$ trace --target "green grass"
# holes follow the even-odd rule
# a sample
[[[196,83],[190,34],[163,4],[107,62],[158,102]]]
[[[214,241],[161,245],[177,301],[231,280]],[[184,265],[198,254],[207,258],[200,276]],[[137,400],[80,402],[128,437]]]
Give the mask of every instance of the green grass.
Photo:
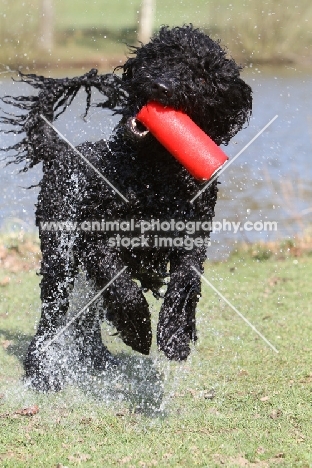
[[[141,3],[141,0],[134,0],[130,2],[123,0],[117,0],[113,2],[109,0],[96,1],[91,3],[84,0],[79,0],[75,2],[75,7],[74,9],[72,1],[64,2],[61,0],[56,0],[56,13],[58,20],[58,27],[61,29],[70,29],[74,23],[77,28],[93,27],[120,30],[136,27],[138,19],[138,14]],[[156,0],[155,23],[155,28],[163,24],[179,24],[193,22],[197,24],[206,25],[210,22],[210,18],[213,10],[210,3],[206,0],[197,0],[190,2],[185,0],[177,4],[173,2],[168,2],[165,0]],[[225,0],[221,0],[221,4],[225,7],[227,3]]]
[[[96,0],[91,2],[84,0],[55,0],[55,48],[50,54],[40,52],[38,48],[39,40],[38,36],[40,12],[40,0],[30,0],[26,3],[19,0],[0,0],[0,63],[12,66],[22,65],[37,69],[43,66],[52,68],[92,66],[108,69],[122,61],[127,50],[125,43],[132,44],[136,42],[136,33],[138,26],[138,14],[141,0]],[[301,0],[297,6],[289,0],[285,2],[250,0],[246,3],[241,0],[230,2],[226,0],[183,0],[178,3],[161,0],[157,0],[154,21],[155,30],[162,24],[177,25],[192,23],[210,33],[213,37],[220,38],[233,56],[245,63],[274,62],[291,61],[308,62],[310,58],[309,48],[312,44],[310,29],[312,18],[312,6],[310,0]]]
[[[198,326],[199,340],[189,360],[184,364],[169,363],[153,349],[151,357],[141,357],[118,343],[118,337],[107,336],[108,330],[103,327],[111,348],[120,353],[124,365],[118,377],[109,382],[99,376],[87,377],[78,387],[72,386],[57,394],[41,395],[26,389],[21,382],[22,370],[21,361],[39,315],[39,279],[33,271],[21,273],[1,272],[0,327],[0,411],[0,467],[54,467],[58,466],[123,467],[216,467],[220,466],[291,467],[308,467],[312,466],[311,437],[312,401],[311,340],[312,295],[311,290],[312,260],[311,256],[291,257],[278,260],[276,254],[261,262],[241,252],[224,263],[206,264],[205,276],[278,350],[278,355],[226,304],[203,281],[203,293],[198,309]],[[39,412],[32,416],[23,416],[15,412],[34,405],[39,406]],[[157,319],[158,302],[149,298],[153,311],[154,325]]]

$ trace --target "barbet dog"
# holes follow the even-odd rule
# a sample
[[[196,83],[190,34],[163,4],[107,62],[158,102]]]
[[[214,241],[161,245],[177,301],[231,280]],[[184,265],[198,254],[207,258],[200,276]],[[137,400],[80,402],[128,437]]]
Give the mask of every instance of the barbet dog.
[[[196,341],[195,309],[201,292],[200,278],[194,269],[202,273],[207,253],[207,242],[193,242],[192,248],[186,243],[173,243],[162,246],[144,241],[141,246],[130,242],[138,232],[127,232],[129,242],[126,247],[106,230],[46,230],[46,223],[53,221],[84,223],[94,220],[137,222],[171,222],[176,219],[185,223],[212,220],[217,198],[217,179],[192,202],[203,186],[158,141],[135,117],[143,106],[152,100],[187,114],[217,145],[227,144],[249,119],[252,104],[251,89],[240,77],[240,68],[218,43],[191,25],[176,28],[162,27],[148,44],[131,48],[131,55],[117,73],[99,75],[95,69],[77,78],[54,79],[33,75],[22,75],[22,80],[38,90],[37,95],[3,99],[23,110],[22,115],[2,118],[2,122],[19,126],[19,131],[27,135],[12,148],[17,151],[13,162],[26,161],[25,170],[42,161],[43,171],[36,213],[42,252],[41,275],[41,317],[36,334],[29,347],[24,363],[26,376],[34,388],[42,391],[59,390],[65,381],[62,372],[50,365],[49,355],[57,345],[57,338],[66,323],[70,292],[79,271],[84,269],[98,294],[97,301],[90,305],[71,322],[71,333],[78,350],[78,362],[99,369],[104,369],[115,360],[102,342],[100,325],[104,318],[113,324],[124,343],[140,353],[149,354],[152,338],[150,313],[144,291],[151,290],[156,297],[160,297],[160,288],[167,282],[158,322],[157,335],[158,348],[171,360],[185,360],[190,352],[190,343]],[[79,155],[48,125],[69,106],[80,89],[85,89],[87,95],[86,114],[90,108],[93,87],[100,92],[103,99],[98,105],[121,115],[121,119],[109,141],[86,142],[78,147]],[[190,236],[184,232],[182,241]],[[170,232],[173,238],[180,232]]]

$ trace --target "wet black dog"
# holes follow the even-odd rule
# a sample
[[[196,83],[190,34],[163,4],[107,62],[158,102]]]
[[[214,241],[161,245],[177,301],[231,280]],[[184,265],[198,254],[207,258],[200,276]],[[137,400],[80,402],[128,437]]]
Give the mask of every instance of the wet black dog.
[[[61,389],[63,377],[48,364],[49,355],[66,320],[69,293],[80,268],[84,269],[100,294],[98,299],[73,321],[71,331],[79,351],[78,360],[95,368],[105,368],[113,359],[101,340],[100,323],[104,318],[111,322],[124,342],[141,353],[149,354],[152,338],[149,306],[142,292],[150,289],[157,297],[166,277],[170,277],[159,316],[157,335],[158,348],[170,359],[185,360],[190,352],[190,342],[196,340],[195,310],[200,294],[200,278],[192,266],[202,273],[206,252],[206,241],[189,244],[189,233],[173,230],[171,240],[179,235],[180,241],[161,247],[151,242],[151,236],[140,246],[129,241],[138,238],[138,232],[126,232],[130,245],[122,245],[115,232],[80,230],[47,230],[45,222],[62,221],[82,223],[100,220],[121,222],[125,220],[171,222],[212,221],[217,195],[217,180],[212,183],[192,204],[192,199],[202,187],[134,117],[145,104],[152,100],[184,112],[219,145],[226,144],[244,125],[251,113],[251,89],[240,77],[240,68],[215,41],[191,26],[171,28],[163,27],[148,44],[132,49],[132,55],[121,68],[122,75],[115,74],[98,75],[95,69],[83,76],[70,79],[51,79],[33,75],[23,75],[21,79],[39,91],[37,96],[3,99],[26,111],[21,116],[1,119],[5,123],[19,125],[20,132],[26,132],[26,137],[13,148],[18,151],[14,162],[26,161],[26,170],[43,160],[43,175],[36,213],[42,250],[41,283],[42,312],[38,330],[30,346],[24,362],[26,374],[35,388],[45,391]],[[92,86],[105,96],[100,106],[111,109],[122,116],[111,140],[83,144],[78,149],[88,162],[72,150],[48,124],[67,108],[81,87],[87,91],[87,112],[91,104]]]

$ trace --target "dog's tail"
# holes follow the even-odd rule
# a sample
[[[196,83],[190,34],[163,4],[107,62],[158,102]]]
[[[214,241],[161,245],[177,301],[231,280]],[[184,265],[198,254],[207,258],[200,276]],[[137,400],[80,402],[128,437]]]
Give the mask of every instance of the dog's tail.
[[[13,127],[8,130],[3,130],[3,133],[26,134],[18,143],[0,150],[8,153],[5,158],[9,164],[25,162],[24,172],[39,162],[50,158],[54,153],[55,144],[58,139],[57,135],[42,117],[52,122],[58,118],[72,102],[80,89],[85,89],[87,95],[85,117],[91,107],[91,90],[93,86],[107,99],[96,106],[108,108],[118,113],[118,109],[123,107],[126,96],[122,86],[122,80],[115,74],[98,75],[97,69],[91,69],[87,74],[73,78],[57,79],[47,78],[33,74],[19,74],[21,78],[19,81],[29,84],[38,91],[38,95],[20,96],[16,97],[6,96],[0,98],[5,105],[11,105],[20,110],[19,115],[2,111],[3,115],[0,119],[0,123]]]

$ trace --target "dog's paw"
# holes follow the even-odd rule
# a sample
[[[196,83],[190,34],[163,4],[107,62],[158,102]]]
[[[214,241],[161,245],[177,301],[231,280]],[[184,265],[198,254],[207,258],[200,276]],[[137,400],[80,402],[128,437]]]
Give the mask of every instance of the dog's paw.
[[[119,316],[110,317],[109,319],[116,328],[119,336],[127,346],[130,346],[133,350],[145,355],[149,354],[152,341],[152,336],[150,316],[141,310],[138,310],[136,315],[132,310],[128,310],[123,316],[119,315]]]
[[[105,371],[117,368],[119,364],[119,360],[108,351],[106,347],[103,344],[101,347],[97,347],[91,351],[90,355],[86,358],[89,363],[90,368],[96,371]],[[83,356],[82,361],[86,359]]]
[[[35,390],[41,392],[59,392],[64,386],[64,378],[59,367],[56,364],[54,356],[44,351],[40,351],[40,348],[35,340],[33,340],[29,347],[28,352],[24,361],[24,368],[25,372],[24,379],[25,383]]]
[[[61,391],[64,387],[64,383],[62,379],[57,378],[56,376],[46,375],[42,375],[42,372],[39,373],[30,371],[32,372],[25,372],[24,381],[25,384],[30,387],[34,390],[42,393],[57,392]]]
[[[188,333],[185,333],[184,329],[181,327],[172,334],[168,331],[158,334],[158,347],[159,351],[163,351],[167,358],[171,360],[180,361],[186,360],[190,352],[190,337]]]
[[[119,331],[119,335],[125,344],[131,347],[133,350],[145,355],[148,355],[150,350],[152,339],[152,334],[150,328],[146,329],[141,326],[140,327],[136,327],[133,322],[129,322],[129,326],[117,329]]]
[[[43,363],[35,362],[34,359],[32,363],[28,362],[24,364],[25,370],[24,380],[25,384],[29,386],[33,389],[37,391],[45,393],[50,392],[57,392],[61,391],[64,386],[64,380],[62,376],[58,373],[53,373],[49,370],[45,369]]]

